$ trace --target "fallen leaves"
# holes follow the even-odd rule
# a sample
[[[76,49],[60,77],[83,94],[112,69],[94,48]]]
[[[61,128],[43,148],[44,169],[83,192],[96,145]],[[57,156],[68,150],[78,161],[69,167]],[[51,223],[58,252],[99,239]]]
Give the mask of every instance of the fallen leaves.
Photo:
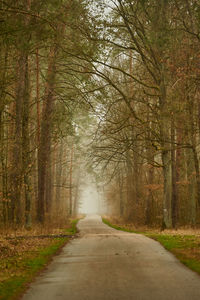
[[[1,238],[0,243],[0,281],[6,280],[11,277],[16,276],[20,274],[24,267],[22,265],[22,260],[26,257],[30,257],[30,258],[34,255],[42,248],[47,247],[53,243],[55,241],[50,238],[42,239],[38,238],[26,239],[26,238],[18,240],[17,238],[15,239],[9,240]]]

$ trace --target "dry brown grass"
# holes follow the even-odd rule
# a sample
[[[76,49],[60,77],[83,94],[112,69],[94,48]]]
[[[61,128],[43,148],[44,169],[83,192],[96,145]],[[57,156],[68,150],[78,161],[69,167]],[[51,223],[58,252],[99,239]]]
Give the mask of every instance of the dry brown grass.
[[[126,222],[121,218],[113,216],[104,216],[105,220],[106,219],[112,224],[135,231],[141,232],[156,233],[162,234],[179,235],[193,235],[200,236],[200,228],[193,228],[188,226],[177,228],[179,229],[169,229],[161,230],[160,228],[154,227],[143,226],[139,226],[133,223],[128,223]]]

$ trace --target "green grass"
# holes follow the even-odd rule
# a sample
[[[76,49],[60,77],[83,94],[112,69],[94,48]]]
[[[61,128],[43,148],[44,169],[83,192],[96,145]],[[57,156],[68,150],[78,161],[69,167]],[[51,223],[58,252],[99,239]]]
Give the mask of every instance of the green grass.
[[[155,233],[157,234],[149,233],[145,233],[145,235],[161,243],[166,249],[170,251],[174,249],[188,249],[193,248],[198,246],[198,241],[196,240],[195,236],[189,235],[179,235],[161,234]]]
[[[115,224],[110,223],[107,219],[103,218],[102,219],[103,223],[104,223],[109,226],[117,230],[128,232],[133,233],[139,233],[144,234],[144,232],[137,231],[127,227],[122,227]]]
[[[24,261],[24,265],[29,272],[29,273],[33,274],[39,270],[47,263],[52,256],[52,255],[56,253],[58,249],[64,245],[68,239],[69,238],[56,238],[58,239],[54,239],[54,244],[46,248],[40,250],[37,254],[37,256],[31,259],[28,259]]]
[[[192,270],[200,274],[200,237],[193,235],[181,235],[175,234],[177,235],[163,234],[152,234],[146,233],[145,235],[157,241],[162,245],[169,251],[173,253],[182,263]],[[194,254],[197,253],[196,255]]]
[[[37,250],[33,251],[25,251],[22,257],[17,255],[5,260],[7,266],[10,270],[9,278],[3,281],[0,281],[0,300],[6,300],[17,299],[21,295],[28,285],[33,279],[50,261],[53,255],[56,254],[59,249],[64,245],[65,245],[69,238],[53,238],[51,245],[46,246],[42,248],[38,248]],[[78,219],[72,220],[71,225],[65,232],[73,234],[77,232],[76,226]]]
[[[196,235],[191,235],[171,234],[157,233],[151,232],[145,231],[147,232],[142,232],[121,226],[115,225],[116,224],[111,224],[107,219],[103,218],[102,217],[103,222],[109,226],[118,230],[135,233],[139,233],[144,235],[157,241],[162,245],[169,251],[175,255],[182,263],[192,270],[200,274],[200,236]]]
[[[17,276],[15,276],[11,273],[10,278],[4,281],[0,282],[0,299],[2,300],[13,299],[20,295],[25,288],[27,283],[31,281],[34,277],[50,260],[53,254],[55,254],[60,247],[64,245],[68,239],[66,237],[61,239],[54,239],[51,245],[45,248],[35,252],[31,253],[25,253],[24,257],[18,261],[19,257],[13,257],[11,261],[15,262],[15,266],[14,269],[12,268],[11,272],[15,272],[17,267]],[[14,267],[14,262],[13,265]]]
[[[177,255],[177,258],[185,265],[192,270],[199,274],[200,274],[200,261],[194,260],[196,259],[190,259],[182,258]]]
[[[80,219],[74,219],[72,220],[70,226],[71,224],[71,226],[63,231],[66,233],[68,233],[73,235],[77,233],[77,227],[76,226],[78,222]]]
[[[15,294],[16,296],[20,294],[23,290],[23,287],[26,281],[26,277],[12,277],[11,279],[6,281],[7,282],[0,283],[0,299],[4,300],[11,299],[11,297]]]

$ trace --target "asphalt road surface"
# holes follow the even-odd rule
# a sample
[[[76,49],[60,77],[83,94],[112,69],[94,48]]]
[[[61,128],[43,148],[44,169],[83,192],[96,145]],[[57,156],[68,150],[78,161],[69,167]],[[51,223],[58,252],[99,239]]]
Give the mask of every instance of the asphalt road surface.
[[[188,269],[183,265],[171,254],[164,249],[159,243],[141,235],[123,232],[113,229],[102,223],[101,218],[93,215],[87,217],[79,222],[80,236],[69,243],[63,248],[62,253],[55,257],[53,261],[45,271],[35,281],[24,296],[23,300],[87,300],[196,300],[200,300],[200,276]]]

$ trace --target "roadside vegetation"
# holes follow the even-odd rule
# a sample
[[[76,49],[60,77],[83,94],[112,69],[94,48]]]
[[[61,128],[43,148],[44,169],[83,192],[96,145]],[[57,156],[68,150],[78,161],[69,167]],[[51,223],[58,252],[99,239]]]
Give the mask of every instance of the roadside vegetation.
[[[0,238],[0,300],[16,299],[23,293],[28,285],[34,278],[50,261],[53,255],[57,253],[67,242],[70,238],[78,232],[76,226],[79,219],[72,219],[66,227],[59,230],[51,230],[51,232],[47,232],[45,235],[35,231],[33,235],[30,231],[28,235],[22,232],[15,236],[5,236]]]
[[[134,224],[130,224],[120,223],[115,220],[117,219],[107,218],[102,218],[103,222],[109,226],[118,230],[135,233],[142,234],[157,241],[162,245],[169,251],[175,255],[181,262],[192,270],[200,274],[200,230],[187,229],[181,230],[167,230],[161,231],[154,229],[140,228],[135,228]]]

